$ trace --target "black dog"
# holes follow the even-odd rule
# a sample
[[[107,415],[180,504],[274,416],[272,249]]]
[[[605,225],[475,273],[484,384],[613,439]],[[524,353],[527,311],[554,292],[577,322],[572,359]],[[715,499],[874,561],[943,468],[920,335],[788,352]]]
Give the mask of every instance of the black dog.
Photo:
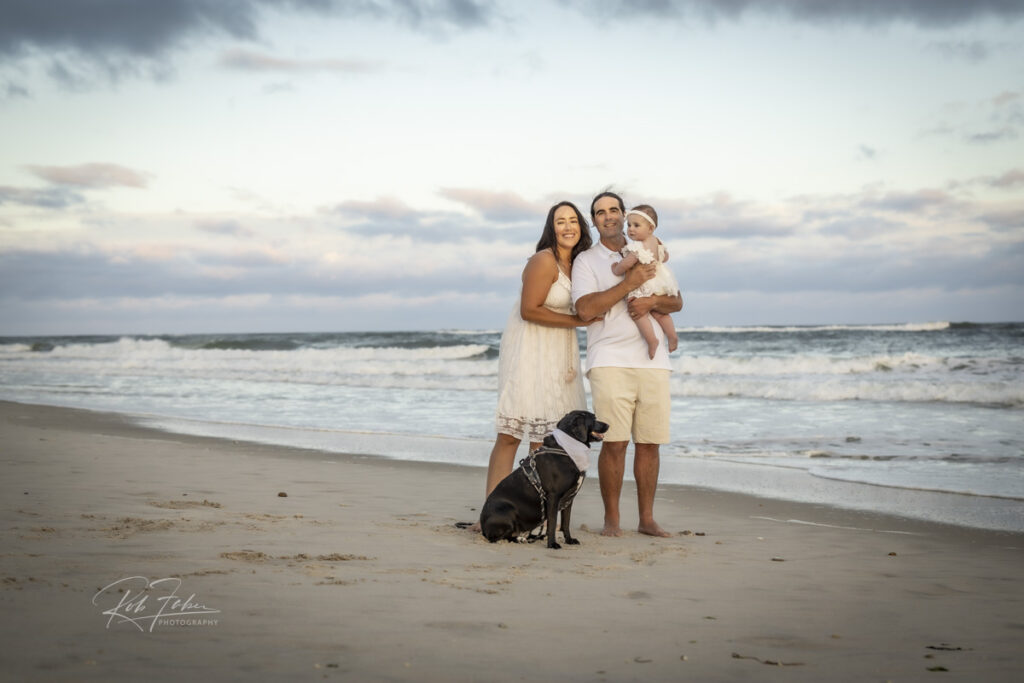
[[[480,525],[483,535],[492,543],[502,539],[514,542],[546,520],[547,547],[557,549],[561,547],[556,541],[555,527],[557,514],[561,510],[561,528],[567,544],[579,544],[570,534],[570,518],[573,499],[582,484],[586,472],[581,472],[573,460],[558,443],[552,434],[544,438],[542,447],[520,462],[520,466],[498,484],[488,497],[481,511]],[[585,411],[571,411],[558,422],[558,429],[589,448],[591,440],[601,440],[609,425],[597,420],[595,414]]]

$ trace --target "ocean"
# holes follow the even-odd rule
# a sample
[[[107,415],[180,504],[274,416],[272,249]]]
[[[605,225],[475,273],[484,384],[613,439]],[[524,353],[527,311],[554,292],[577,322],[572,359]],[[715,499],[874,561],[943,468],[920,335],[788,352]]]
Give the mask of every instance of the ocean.
[[[680,328],[680,349],[672,355],[672,442],[663,448],[661,481],[907,516],[969,526],[1024,532],[1024,323],[980,324],[939,322],[922,324]],[[318,449],[485,467],[493,437],[500,330],[444,330],[440,331],[126,336],[0,337],[0,399],[124,413],[165,430]],[[585,333],[580,331],[581,352],[585,354]]]

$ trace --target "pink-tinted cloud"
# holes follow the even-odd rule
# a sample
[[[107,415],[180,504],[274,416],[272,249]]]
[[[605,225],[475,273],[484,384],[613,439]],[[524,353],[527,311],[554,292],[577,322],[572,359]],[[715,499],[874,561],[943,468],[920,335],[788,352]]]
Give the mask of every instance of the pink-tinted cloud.
[[[361,74],[379,71],[384,67],[380,63],[357,60],[329,59],[311,59],[304,60],[284,58],[244,49],[236,48],[223,53],[220,60],[222,66],[237,70],[256,72],[280,72],[293,73],[322,71],[345,74]]]
[[[523,220],[537,219],[538,215],[545,215],[550,206],[545,203],[529,202],[513,192],[498,192],[468,188],[443,188],[438,192],[441,196],[465,205],[477,211],[485,217],[498,222],[511,222]]]
[[[25,167],[36,176],[53,184],[88,189],[101,189],[121,186],[126,187],[145,188],[149,181],[149,174],[113,163],[88,163],[74,166],[51,166],[29,165]]]

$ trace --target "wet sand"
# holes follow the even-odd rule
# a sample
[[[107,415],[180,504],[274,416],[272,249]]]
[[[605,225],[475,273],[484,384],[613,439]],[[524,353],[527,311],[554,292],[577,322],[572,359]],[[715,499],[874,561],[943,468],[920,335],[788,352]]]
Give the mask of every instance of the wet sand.
[[[672,538],[656,540],[630,531],[616,539],[599,536],[602,518],[596,475],[586,480],[572,515],[581,545],[550,551],[542,544],[492,544],[453,525],[476,518],[484,469],[400,461],[169,434],[141,427],[117,415],[0,402],[2,543],[0,668],[11,681],[178,681],[192,674],[205,680],[289,680],[430,681],[581,680],[820,681],[1017,680],[1024,661],[1024,534],[985,531],[679,486],[660,488],[655,513]],[[635,527],[635,491],[628,481],[623,491],[624,528]]]

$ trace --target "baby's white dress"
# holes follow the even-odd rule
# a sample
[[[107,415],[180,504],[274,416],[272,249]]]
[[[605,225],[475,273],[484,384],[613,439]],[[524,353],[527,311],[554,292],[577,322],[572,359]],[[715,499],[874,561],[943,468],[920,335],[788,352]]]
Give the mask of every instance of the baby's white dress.
[[[656,260],[653,255],[640,241],[629,241],[623,249],[625,253],[632,252],[636,253],[640,263],[645,264],[656,262],[656,273],[654,278],[645,282],[638,288],[630,292],[629,297],[639,298],[660,295],[676,295],[679,291],[679,286],[672,272],[664,263],[665,249],[663,245],[658,244],[658,256]]]
[[[509,316],[501,341],[499,354],[498,401],[496,424],[496,432],[512,435],[529,442],[539,442],[556,428],[558,422],[568,411],[586,409],[586,398],[580,370],[579,347],[575,328],[550,327],[523,320],[520,313],[520,301],[517,301]],[[571,280],[559,270],[558,278],[550,288],[543,306],[558,313],[573,314],[571,298]]]

